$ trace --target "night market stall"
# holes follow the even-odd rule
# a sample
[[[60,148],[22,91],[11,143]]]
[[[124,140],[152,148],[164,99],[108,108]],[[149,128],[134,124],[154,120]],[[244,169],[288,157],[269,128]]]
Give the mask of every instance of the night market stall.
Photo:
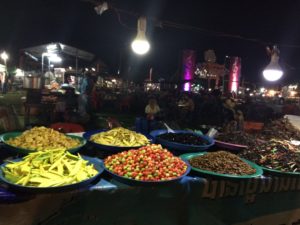
[[[54,80],[58,82],[59,84],[66,83],[68,79],[65,76],[65,72],[67,71],[75,76],[73,83],[78,86],[79,80],[77,75],[82,73],[82,69],[84,68],[84,71],[88,71],[87,65],[90,65],[95,56],[91,53],[68,45],[61,43],[50,43],[42,45],[26,48],[21,50],[22,54],[20,61],[21,67],[25,67],[25,68],[30,66],[29,62],[35,61],[39,68],[40,77],[41,81],[40,87],[44,89],[44,85],[49,85]],[[96,68],[92,69],[96,71]]]
[[[146,136],[120,127],[109,130],[98,130],[72,135],[66,135],[44,127],[36,127],[21,133],[7,133],[2,135],[1,155],[2,163],[0,175],[2,182],[0,192],[0,216],[6,224],[152,224],[197,224],[201,221],[205,224],[292,224],[299,220],[300,174],[299,148],[294,142],[300,138],[300,132],[286,119],[282,118],[265,125],[259,133],[235,133],[235,138],[230,138],[233,134],[217,134],[214,139],[198,131],[184,130],[156,130]],[[217,145],[217,141],[222,142],[223,146]],[[239,149],[235,146],[245,146]],[[77,151],[81,154],[76,156]]]
[[[257,88],[243,96],[245,78],[257,82],[261,73],[266,81],[274,83],[297,74],[297,61],[299,57],[293,49],[299,49],[293,29],[297,24],[298,9],[296,3],[272,4],[260,2],[253,4],[208,1],[195,4],[191,1],[139,1],[135,4],[97,0],[65,1],[50,1],[42,4],[37,0],[30,2],[8,3],[1,7],[3,18],[10,18],[11,23],[5,23],[0,44],[7,48],[49,39],[63,40],[67,43],[77,43],[102,55],[117,76],[104,80],[91,78],[90,71],[99,72],[97,66],[91,68],[93,54],[61,43],[52,43],[21,50],[22,57],[31,61],[32,69],[22,67],[27,90],[25,106],[25,130],[0,134],[0,225],[26,224],[47,225],[65,224],[164,225],[214,224],[225,225],[300,224],[300,143],[299,117],[283,116],[283,112],[296,112],[299,107],[293,103],[294,110],[288,107],[276,114],[268,104],[272,93],[278,102],[282,102],[278,92],[258,92]],[[85,116],[76,132],[52,124],[53,112],[64,112],[69,103],[69,112],[77,119]],[[126,126],[113,117],[117,104],[121,115],[147,116],[144,121],[147,127],[130,125]],[[152,68],[167,79],[174,75],[174,90],[164,90],[161,82],[153,83]],[[126,75],[134,76],[150,69],[150,78],[141,89],[131,82]],[[44,126],[30,123],[31,106],[41,110],[46,122]],[[206,51],[203,63],[196,65],[197,51],[216,46],[223,57],[217,63],[215,53],[211,50]],[[97,124],[97,119],[102,118],[102,99],[109,115],[107,127]],[[268,65],[261,56],[262,46],[266,47],[270,61]],[[9,55],[3,53],[0,60],[6,64]],[[279,14],[291,19],[286,23],[282,23],[282,18]],[[282,51],[283,61],[279,62],[279,46]],[[9,97],[0,95],[10,105]],[[33,69],[41,73],[25,73]],[[135,56],[128,52],[129,44]],[[247,18],[247,12],[256,16]],[[0,109],[0,118],[5,112]],[[181,64],[175,69],[178,60]],[[97,91],[98,80],[101,86]],[[279,45],[270,47],[275,42]],[[139,80],[145,79],[140,75]]]
[[[40,67],[35,73],[27,73],[24,79],[24,86],[27,90],[26,102],[24,103],[25,113],[24,122],[25,126],[30,124],[30,115],[33,108],[37,110],[42,111],[46,118],[50,123],[54,121],[55,117],[55,112],[64,112],[67,107],[71,111],[78,110],[77,99],[80,94],[81,90],[80,86],[84,78],[84,73],[90,72],[96,72],[96,68],[87,68],[92,62],[94,55],[88,52],[71,46],[60,43],[50,43],[42,45],[22,49],[21,66],[25,68],[29,67],[33,62]]]

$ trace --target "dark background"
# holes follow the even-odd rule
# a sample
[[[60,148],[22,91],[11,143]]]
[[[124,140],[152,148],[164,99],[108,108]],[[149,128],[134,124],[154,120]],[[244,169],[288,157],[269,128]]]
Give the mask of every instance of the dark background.
[[[20,49],[56,41],[89,51],[100,57],[109,67],[110,73],[116,73],[119,67],[120,59],[122,60],[123,69],[130,67],[131,71],[124,79],[142,80],[146,78],[149,68],[153,66],[154,78],[164,77],[168,79],[177,72],[180,56],[183,49],[195,49],[198,53],[197,62],[203,62],[203,52],[208,49],[215,49],[218,63],[224,63],[225,56],[240,56],[242,60],[242,75],[245,80],[258,83],[262,82],[261,71],[269,61],[265,48],[267,44],[277,44],[281,51],[280,62],[285,71],[285,77],[279,83],[294,82],[298,80],[300,53],[300,1],[293,0],[277,1],[264,0],[259,1],[237,0],[219,1],[209,0],[193,1],[189,0],[181,1],[151,0],[119,0],[109,1],[113,7],[133,12],[132,14],[110,10],[100,16],[95,13],[92,4],[77,0],[29,0],[23,1],[17,0],[1,1],[0,5],[1,27],[0,38],[0,50],[5,50],[11,54],[9,64],[18,63]],[[147,34],[151,43],[151,50],[147,55],[140,57],[135,56],[131,51],[130,44],[136,33],[137,16],[143,14],[155,18],[158,22],[148,20]],[[163,26],[157,26],[159,21],[169,21],[179,24],[183,24],[200,28],[200,30],[192,29],[181,29]],[[221,33],[240,36],[240,38],[229,37]],[[255,41],[251,41],[246,38],[255,39]]]

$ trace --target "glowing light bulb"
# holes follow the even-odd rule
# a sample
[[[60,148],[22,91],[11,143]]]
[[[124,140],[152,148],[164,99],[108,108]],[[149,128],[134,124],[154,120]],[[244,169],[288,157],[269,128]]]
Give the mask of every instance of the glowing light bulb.
[[[136,54],[143,55],[147,53],[150,49],[150,44],[147,39],[146,36],[146,19],[145,17],[141,17],[138,19],[137,30],[137,35],[135,39],[133,41],[131,45],[132,49]]]
[[[283,71],[278,62],[279,60],[279,51],[277,47],[275,46],[274,46],[272,51],[270,51],[271,53],[271,60],[269,64],[266,67],[263,72],[263,75],[266,80],[271,81],[276,81],[280,79],[283,75]]]
[[[271,81],[276,81],[280,79],[283,75],[283,71],[279,70],[271,69],[266,69],[263,71],[263,75],[266,80]]]

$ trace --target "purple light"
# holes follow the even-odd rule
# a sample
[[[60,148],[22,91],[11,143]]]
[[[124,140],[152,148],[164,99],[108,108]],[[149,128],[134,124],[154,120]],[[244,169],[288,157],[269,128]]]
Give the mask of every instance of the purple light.
[[[188,70],[185,70],[184,76],[184,80],[191,80],[193,78],[192,71],[187,69]]]
[[[183,53],[183,80],[184,80],[188,81],[193,79],[195,69],[196,57],[196,51],[192,50],[184,50]]]
[[[182,62],[182,78],[184,83],[183,86],[183,90],[189,92],[191,91],[191,81],[193,80],[195,68],[196,60],[196,51],[192,50],[187,50],[187,49],[183,51]]]
[[[184,91],[190,91],[191,89],[191,82],[185,82],[183,88]]]

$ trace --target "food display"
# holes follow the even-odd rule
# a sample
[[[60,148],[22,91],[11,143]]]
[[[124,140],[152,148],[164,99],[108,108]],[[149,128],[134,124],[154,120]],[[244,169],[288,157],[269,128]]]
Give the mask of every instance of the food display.
[[[155,137],[163,139],[167,141],[174,142],[181,144],[194,145],[206,145],[210,144],[209,141],[203,138],[202,138],[198,135],[191,133],[164,133],[157,136]]]
[[[5,142],[8,144],[15,147],[20,148],[37,151],[46,150],[48,150],[60,148],[68,149],[77,147],[81,145],[81,143],[79,139],[72,138],[67,136],[66,135],[55,130],[50,128],[47,128],[42,126],[40,127],[33,127],[32,129],[24,131],[21,135],[11,138]]]
[[[140,181],[162,181],[175,179],[181,176],[187,172],[188,166],[184,161],[177,157],[176,157],[166,149],[163,149],[161,145],[152,144],[152,145],[145,146],[135,150],[130,150],[126,151],[107,157],[104,162],[106,168],[111,172],[119,176]]]
[[[196,133],[192,131],[182,130],[174,130],[174,132],[168,132],[168,131],[164,129],[160,129],[158,130],[154,130],[150,132],[150,136],[152,136],[154,140],[157,144],[160,144],[174,153],[174,154],[179,155],[185,153],[200,152],[205,150],[209,148],[214,145],[215,142],[214,139],[208,136]]]
[[[263,129],[260,133],[251,134],[243,132],[219,133],[215,138],[219,141],[234,144],[248,146],[250,149],[252,146],[256,146],[259,142],[268,141],[272,139],[281,140],[300,140],[300,131],[298,131],[287,119],[281,118],[283,119],[278,119],[270,122],[270,123],[265,124]]]
[[[17,185],[33,187],[52,187],[63,186],[80,182],[88,179],[95,176],[98,172],[93,165],[89,165],[87,161],[80,156],[73,155],[63,149],[56,149],[56,150],[31,153],[25,157],[20,161],[11,161],[1,168],[5,178],[8,181]]]
[[[233,132],[229,133],[219,133],[215,138],[219,141],[240,145],[248,146],[252,146],[255,145],[256,141],[256,140],[253,135],[243,132]]]
[[[222,174],[239,175],[250,175],[256,173],[256,169],[252,167],[247,163],[242,160],[237,156],[231,153],[224,151],[219,151],[215,152],[210,152],[202,155],[196,156],[190,159],[189,160],[190,165],[194,168],[213,172]]]
[[[300,140],[300,131],[293,126],[288,120],[288,119],[283,118],[281,119],[275,120],[265,125],[264,129],[262,131],[259,135],[259,138],[266,140],[276,139],[289,140],[293,139],[296,140]]]
[[[287,141],[272,140],[245,150],[238,154],[241,156],[256,163],[261,166],[271,169],[276,170],[283,172],[300,172],[300,153],[298,147],[292,145]]]
[[[137,147],[149,144],[150,142],[147,138],[147,137],[143,135],[133,131],[120,127],[118,127],[105,132],[101,132],[96,134],[94,134],[90,137],[90,141],[92,141],[98,144],[113,146],[124,147]]]

